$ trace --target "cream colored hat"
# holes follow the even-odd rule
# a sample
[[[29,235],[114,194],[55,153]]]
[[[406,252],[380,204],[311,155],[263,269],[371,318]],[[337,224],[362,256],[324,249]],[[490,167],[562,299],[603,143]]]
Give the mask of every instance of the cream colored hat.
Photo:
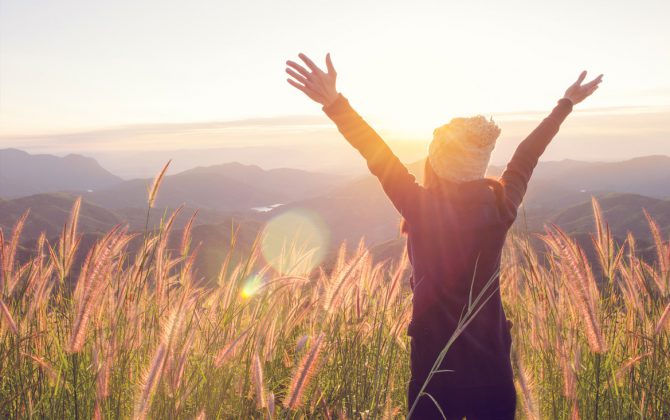
[[[436,174],[441,178],[456,182],[464,182],[484,178],[491,154],[501,130],[492,119],[488,121],[484,116],[479,115],[471,118],[454,118],[448,123],[434,130],[434,136],[429,148],[429,162]]]

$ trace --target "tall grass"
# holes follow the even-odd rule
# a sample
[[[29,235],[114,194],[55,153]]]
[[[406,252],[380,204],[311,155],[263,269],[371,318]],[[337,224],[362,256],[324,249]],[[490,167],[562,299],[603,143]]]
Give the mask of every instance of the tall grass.
[[[226,259],[217,279],[202,283],[193,269],[194,254],[190,247],[190,228],[186,229],[178,249],[168,249],[172,220],[166,220],[158,231],[146,233],[139,250],[128,251],[133,236],[118,226],[90,248],[80,268],[73,263],[79,245],[77,201],[70,221],[54,244],[41,237],[32,256],[22,263],[15,258],[26,217],[19,219],[13,232],[0,233],[0,417],[5,418],[401,418],[410,408],[404,398],[410,370],[406,332],[411,299],[406,280],[409,268],[406,256],[376,264],[363,244],[348,252],[343,246],[331,271],[287,276],[264,266],[255,248],[237,265]],[[555,226],[544,235],[546,254],[538,255],[524,236],[513,237],[505,251],[501,287],[514,338],[513,355],[519,395],[519,418],[670,418],[670,294],[668,269],[670,248],[652,219],[648,219],[655,239],[655,261],[641,259],[632,236],[622,244],[616,244],[594,201],[596,228],[592,243],[598,259],[592,266],[581,246]],[[261,283],[250,292],[246,282],[262,278]],[[473,315],[486,296],[472,302]]]

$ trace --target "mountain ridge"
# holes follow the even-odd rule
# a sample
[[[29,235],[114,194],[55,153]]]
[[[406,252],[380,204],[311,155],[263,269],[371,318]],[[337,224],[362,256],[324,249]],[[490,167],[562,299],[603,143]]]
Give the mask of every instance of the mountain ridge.
[[[7,198],[16,198],[41,193],[71,191],[84,191],[107,187],[119,183],[122,179],[103,168],[95,159],[77,154],[69,154],[63,157],[47,154],[33,154],[14,148],[0,149],[0,196]]]

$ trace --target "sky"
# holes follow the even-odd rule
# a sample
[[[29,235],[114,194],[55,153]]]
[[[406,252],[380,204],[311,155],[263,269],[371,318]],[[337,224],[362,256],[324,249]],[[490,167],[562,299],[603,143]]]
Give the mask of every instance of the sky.
[[[549,157],[611,160],[641,154],[670,153],[670,33],[668,1],[527,1],[336,1],[310,0],[261,1],[163,0],[96,2],[80,0],[0,0],[0,147],[15,147],[36,152],[102,154],[158,150],[198,150],[249,147],[290,149],[323,140],[329,146],[341,140],[318,106],[286,83],[285,62],[303,51],[320,63],[329,51],[338,71],[338,88],[362,115],[390,141],[418,141],[424,147],[434,128],[457,116],[490,115],[500,122],[511,146],[551,108],[582,69],[605,74],[601,90],[575,109],[575,118],[563,130],[573,141],[555,149]],[[514,150],[502,146],[501,161]]]

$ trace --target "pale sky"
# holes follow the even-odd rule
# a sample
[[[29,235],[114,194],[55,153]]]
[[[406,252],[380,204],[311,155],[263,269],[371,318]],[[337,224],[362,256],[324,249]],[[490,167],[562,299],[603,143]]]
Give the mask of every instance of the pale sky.
[[[329,51],[339,73],[338,88],[371,123],[391,139],[429,139],[433,129],[455,117],[481,113],[501,120],[522,119],[529,112],[535,119],[548,111],[582,69],[605,74],[601,89],[575,111],[583,117],[590,115],[647,119],[670,111],[670,3],[666,0],[610,1],[414,1],[231,0],[170,1],[0,0],[0,146],[57,152],[163,147],[171,149],[243,145],[229,131],[218,140],[211,124],[262,119],[265,123],[244,126],[256,134],[255,142],[271,144],[278,124],[285,134],[287,121],[302,121],[288,130],[306,133],[329,125],[327,120],[318,118],[321,108],[286,83],[285,62],[303,51],[320,62]],[[158,138],[145,143],[120,136],[111,145],[84,134],[132,131],[145,126],[191,127],[188,134],[163,145]],[[667,118],[655,118],[651,152],[670,154],[670,123]],[[617,140],[616,148],[635,154],[641,137],[634,132]],[[62,144],[63,135],[80,137],[79,146]],[[586,124],[583,135],[602,132]],[[578,149],[567,149],[566,156],[577,155]],[[573,137],[582,132],[570,127]]]

